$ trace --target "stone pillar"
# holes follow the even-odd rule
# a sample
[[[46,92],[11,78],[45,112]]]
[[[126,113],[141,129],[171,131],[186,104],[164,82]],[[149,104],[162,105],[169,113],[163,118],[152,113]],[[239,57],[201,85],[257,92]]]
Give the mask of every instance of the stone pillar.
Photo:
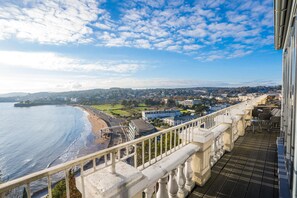
[[[245,134],[244,120],[244,116],[238,121],[237,125],[238,135],[240,136],[244,136]]]
[[[252,106],[250,106],[245,109],[245,113],[243,117],[245,118],[243,118],[244,122],[244,128],[248,128],[246,127],[251,126],[252,112],[253,109]]]
[[[199,145],[201,149],[192,156],[192,161],[191,165],[193,173],[193,180],[197,185],[202,186],[203,186],[210,177],[211,175],[211,169],[210,160],[211,146],[213,142],[213,138],[209,139],[203,143],[200,143],[196,142],[193,144],[197,144]]]
[[[224,150],[228,151],[228,152],[232,151],[232,150],[234,146],[233,138],[233,134],[232,127],[228,129],[224,132]]]

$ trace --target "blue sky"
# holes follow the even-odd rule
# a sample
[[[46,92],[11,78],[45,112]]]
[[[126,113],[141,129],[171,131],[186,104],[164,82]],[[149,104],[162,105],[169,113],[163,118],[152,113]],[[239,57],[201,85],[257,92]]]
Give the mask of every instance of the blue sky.
[[[215,0],[199,0],[195,1],[177,0],[164,1],[148,0],[107,1],[85,0],[28,0],[22,1],[0,0],[0,93],[22,91],[26,92],[79,90],[84,89],[118,87],[144,88],[169,87],[221,86],[241,86],[274,85],[281,83],[281,51],[275,51],[273,47],[273,9],[272,0],[239,0],[235,1]]]

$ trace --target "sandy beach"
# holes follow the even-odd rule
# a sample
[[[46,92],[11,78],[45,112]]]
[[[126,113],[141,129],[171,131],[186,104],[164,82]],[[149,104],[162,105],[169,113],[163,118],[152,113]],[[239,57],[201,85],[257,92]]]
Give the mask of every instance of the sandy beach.
[[[105,144],[107,148],[110,140],[110,138],[105,135],[102,135],[100,131],[102,129],[108,127],[107,123],[93,112],[93,111],[87,108],[81,107],[82,109],[88,113],[88,119],[91,124],[93,133],[96,138],[94,143],[99,144]]]

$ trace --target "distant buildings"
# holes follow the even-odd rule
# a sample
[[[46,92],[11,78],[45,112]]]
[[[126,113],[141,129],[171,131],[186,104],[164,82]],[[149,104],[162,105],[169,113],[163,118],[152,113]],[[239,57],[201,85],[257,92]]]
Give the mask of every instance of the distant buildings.
[[[214,98],[218,101],[223,101],[225,99],[222,97],[218,96]]]
[[[163,122],[166,123],[170,126],[175,126],[181,124],[182,124],[189,121],[194,119],[198,117],[196,116],[188,115],[190,116],[184,116],[168,117],[163,119]]]
[[[70,98],[70,101],[75,103],[79,100],[77,98]]]
[[[191,99],[193,100],[188,100],[178,101],[178,104],[181,105],[189,107],[193,107],[191,106],[197,105],[202,103],[201,100],[195,99]]]
[[[155,111],[142,111],[142,119],[145,120],[149,120],[157,118],[161,118],[170,117],[180,116],[181,114],[182,113],[178,110],[167,110],[159,111],[161,110],[157,110]]]
[[[237,97],[229,97],[228,100],[232,102],[238,102],[239,100],[239,98]]]
[[[151,124],[141,119],[134,119],[136,120],[131,120],[131,122],[129,124],[129,128],[128,133],[127,135],[129,140],[132,140],[139,137],[143,136],[148,135],[157,131],[155,127]]]
[[[243,95],[238,94],[239,101],[245,101],[250,100],[256,97],[254,96],[256,95],[251,94]]]
[[[218,105],[212,106],[209,108],[209,112],[211,113],[217,111],[218,111],[227,107],[229,105],[225,104],[222,104]]]

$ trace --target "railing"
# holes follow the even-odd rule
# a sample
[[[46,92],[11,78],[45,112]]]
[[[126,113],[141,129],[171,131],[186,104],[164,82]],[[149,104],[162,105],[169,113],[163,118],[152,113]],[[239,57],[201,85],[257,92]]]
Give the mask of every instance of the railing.
[[[27,197],[31,197],[32,195],[31,185],[42,181],[47,183],[46,192],[49,198],[52,198],[52,188],[54,185],[53,178],[58,176],[59,180],[65,179],[65,189],[67,198],[71,197],[70,182],[71,172],[76,176],[80,176],[82,187],[81,193],[83,198],[85,198],[84,177],[106,167],[110,167],[113,174],[117,172],[115,165],[118,161],[123,161],[131,165],[140,170],[142,170],[159,161],[188,144],[192,142],[194,128],[199,128],[210,129],[225,121],[223,120],[218,121],[217,117],[221,115],[230,116],[235,110],[244,109],[248,106],[253,106],[258,102],[266,98],[266,94],[255,99],[237,104],[224,109],[188,122],[156,133],[109,148],[103,150],[86,156],[81,157],[71,161],[63,163],[59,165],[39,171],[17,179],[0,184],[0,197],[10,196],[14,189],[21,189],[26,188]],[[217,156],[222,155],[222,136],[218,136],[215,141],[213,152],[213,156]],[[182,170],[185,164],[181,164],[181,167],[178,168],[180,176],[184,177]],[[160,190],[162,190],[162,181],[164,184],[164,180],[160,179]],[[168,176],[173,180],[172,176],[173,172]],[[188,161],[185,166],[188,167]]]
[[[147,184],[150,186],[144,190],[145,196],[147,198],[151,198],[154,193],[156,198],[178,197],[186,197],[191,191],[194,186],[194,182],[192,180],[192,173],[191,166],[192,156],[185,161],[180,163],[176,168],[172,169],[169,173],[162,176],[156,183],[152,184]]]

